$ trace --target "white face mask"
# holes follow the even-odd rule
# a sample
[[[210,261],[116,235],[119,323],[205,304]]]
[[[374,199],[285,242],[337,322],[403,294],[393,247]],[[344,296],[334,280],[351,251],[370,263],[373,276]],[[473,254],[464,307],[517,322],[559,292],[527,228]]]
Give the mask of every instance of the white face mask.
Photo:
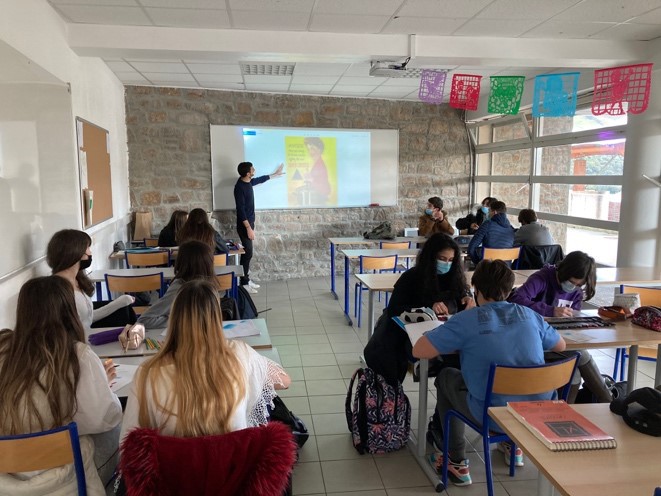
[[[560,285],[562,289],[564,292],[569,293],[576,291],[579,287],[572,283],[572,282],[568,280],[567,281],[563,281]]]

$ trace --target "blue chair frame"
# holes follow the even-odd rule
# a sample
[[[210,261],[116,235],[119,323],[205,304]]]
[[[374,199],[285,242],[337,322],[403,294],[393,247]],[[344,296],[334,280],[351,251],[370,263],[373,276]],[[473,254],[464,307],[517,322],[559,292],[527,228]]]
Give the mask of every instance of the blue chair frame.
[[[367,291],[368,289],[363,287],[362,282],[356,282],[354,289],[354,316],[356,316],[358,320],[358,327],[361,327],[361,303],[362,291]],[[370,256],[365,256],[361,255],[359,258],[359,273],[364,274],[364,258],[371,259],[379,259],[394,258],[393,268],[379,269],[379,273],[387,272],[391,272],[395,273],[397,268],[398,259],[398,255]],[[388,302],[388,296],[386,292],[386,306]],[[373,273],[377,273],[375,269]]]
[[[498,369],[530,370],[555,367],[572,362],[571,372],[567,377],[567,382],[563,385],[557,385],[563,388],[561,399],[566,400],[569,392],[572,377],[577,365],[580,353],[576,354],[563,360],[547,364],[532,366],[506,366],[492,363],[490,368],[485,397],[485,406],[482,418],[482,425],[478,425],[456,410],[449,410],[443,420],[443,447],[442,484],[444,488],[448,486],[449,435],[444,434],[450,432],[450,417],[456,417],[482,436],[487,483],[488,495],[494,496],[490,445],[499,442],[509,442],[512,446],[510,455],[509,474],[513,478],[515,471],[515,464],[516,444],[504,433],[498,433],[490,431],[488,409],[491,405],[494,384]],[[526,394],[538,394],[546,391],[527,392]],[[503,392],[499,394],[507,394]]]
[[[3,441],[11,441],[48,436],[60,433],[64,431],[68,431],[69,437],[71,444],[73,462],[78,489],[78,495],[83,496],[87,495],[84,467],[77,426],[76,422],[71,422],[67,425],[40,432],[34,433],[5,436],[0,436],[0,447]]]

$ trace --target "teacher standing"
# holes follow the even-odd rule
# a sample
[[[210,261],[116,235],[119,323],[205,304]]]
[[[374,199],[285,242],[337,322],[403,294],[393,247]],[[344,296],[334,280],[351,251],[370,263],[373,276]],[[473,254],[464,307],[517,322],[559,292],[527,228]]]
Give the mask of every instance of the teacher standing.
[[[236,167],[240,177],[234,187],[234,194],[237,216],[237,231],[245,252],[240,259],[240,263],[243,267],[244,276],[241,279],[241,284],[249,293],[257,293],[259,285],[250,280],[249,273],[250,262],[253,254],[253,241],[255,238],[255,211],[253,186],[263,183],[272,178],[284,175],[283,168],[285,164],[280,164],[274,172],[268,175],[255,177],[255,168],[251,162],[242,162]]]

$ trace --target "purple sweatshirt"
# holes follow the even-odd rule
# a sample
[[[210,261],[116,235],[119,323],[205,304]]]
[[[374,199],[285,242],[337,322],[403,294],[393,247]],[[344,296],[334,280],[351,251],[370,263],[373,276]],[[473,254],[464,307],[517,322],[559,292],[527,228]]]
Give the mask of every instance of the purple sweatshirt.
[[[554,308],[561,306],[565,307],[569,306],[573,309],[580,311],[583,297],[583,293],[581,288],[569,293],[563,291],[557,279],[556,272],[556,267],[552,265],[545,265],[543,268],[531,275],[523,285],[516,289],[509,299],[510,302],[519,304],[530,308],[545,317],[552,317]]]

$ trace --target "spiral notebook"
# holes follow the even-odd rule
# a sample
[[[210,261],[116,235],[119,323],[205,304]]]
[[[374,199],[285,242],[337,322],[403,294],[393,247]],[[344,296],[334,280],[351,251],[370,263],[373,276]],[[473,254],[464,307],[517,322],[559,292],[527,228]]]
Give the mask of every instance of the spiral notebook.
[[[540,401],[508,402],[507,409],[524,425],[546,446],[553,451],[568,451],[606,449],[615,448],[617,444],[616,440],[595,425],[562,400],[545,400]]]

